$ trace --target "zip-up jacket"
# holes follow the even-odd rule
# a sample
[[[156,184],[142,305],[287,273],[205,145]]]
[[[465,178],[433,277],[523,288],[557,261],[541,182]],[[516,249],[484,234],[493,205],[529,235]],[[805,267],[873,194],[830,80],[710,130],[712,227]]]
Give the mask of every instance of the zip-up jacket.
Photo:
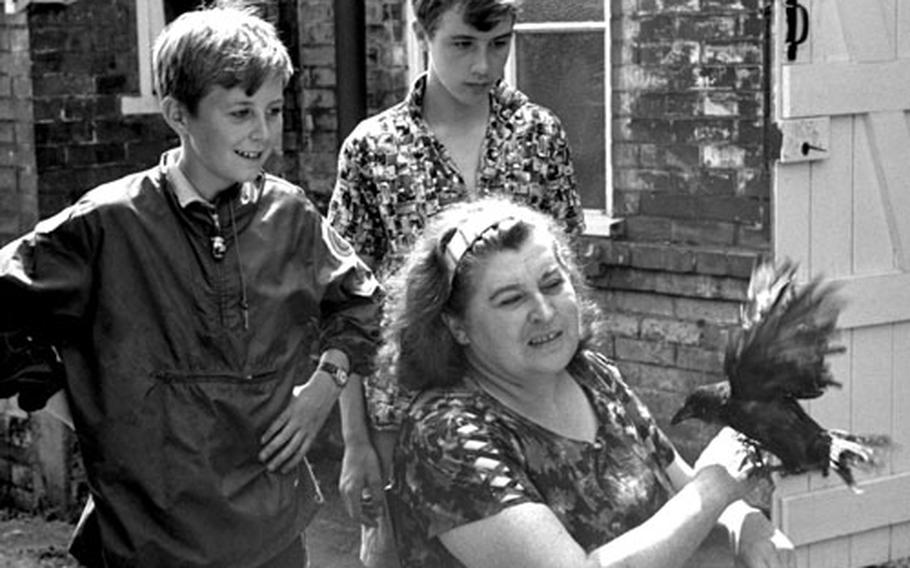
[[[322,498],[306,463],[291,474],[270,473],[257,456],[265,430],[291,400],[292,388],[310,378],[318,352],[333,347],[346,352],[354,372],[368,373],[378,335],[380,289],[370,270],[332,229],[298,187],[270,175],[222,192],[213,207],[195,201],[181,208],[168,179],[166,154],[160,165],[91,190],[75,203],[0,250],[0,331],[37,330],[54,336],[66,370],[66,388],[89,485],[96,504],[105,560],[110,566],[258,566],[297,540]]]

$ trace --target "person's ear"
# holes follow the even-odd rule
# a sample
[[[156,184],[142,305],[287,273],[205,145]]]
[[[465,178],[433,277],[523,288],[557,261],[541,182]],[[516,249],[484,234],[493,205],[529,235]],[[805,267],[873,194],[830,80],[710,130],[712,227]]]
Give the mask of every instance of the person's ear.
[[[167,123],[178,135],[183,136],[186,132],[189,115],[188,111],[185,105],[169,95],[162,99],[160,104],[163,118]]]
[[[456,342],[460,345],[467,346],[470,342],[470,340],[466,329],[463,323],[460,319],[443,313],[442,318]]]

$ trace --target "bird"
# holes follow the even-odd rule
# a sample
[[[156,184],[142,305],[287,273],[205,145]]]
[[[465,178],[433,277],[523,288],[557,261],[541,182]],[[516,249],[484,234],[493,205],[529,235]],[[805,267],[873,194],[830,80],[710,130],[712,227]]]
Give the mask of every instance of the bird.
[[[838,286],[818,276],[801,287],[796,281],[798,264],[787,258],[778,263],[761,258],[753,268],[744,303],[741,307],[740,325],[729,335],[723,361],[724,380],[696,387],[687,396],[682,406],[671,419],[671,425],[692,419],[735,429],[751,451],[750,456],[761,469],[788,475],[817,471],[826,477],[832,468],[852,491],[860,492],[852,468],[870,469],[879,465],[881,452],[890,446],[890,439],[883,435],[855,435],[844,430],[824,428],[805,411],[799,401],[818,398],[830,389],[843,386],[832,375],[828,363],[828,356],[846,352],[845,347],[836,343],[838,317],[845,304]],[[771,453],[779,462],[772,465],[764,458]]]

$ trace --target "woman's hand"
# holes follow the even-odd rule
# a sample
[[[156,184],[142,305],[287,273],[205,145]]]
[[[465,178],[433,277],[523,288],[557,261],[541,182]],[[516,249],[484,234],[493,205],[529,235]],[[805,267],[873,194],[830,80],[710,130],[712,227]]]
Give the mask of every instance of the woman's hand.
[[[377,526],[379,516],[384,505],[383,479],[382,470],[377,453],[369,441],[355,442],[346,441],[339,483],[339,490],[349,516],[362,524],[373,527]]]
[[[730,535],[731,548],[736,558],[737,567],[754,568],[796,568],[796,558],[793,545],[787,536],[775,528],[762,512],[742,501],[738,501],[727,508],[720,518],[720,523],[726,527]],[[744,473],[753,488],[762,483],[770,483],[769,478],[753,474],[758,466],[748,447],[744,445],[741,436],[733,429],[725,428],[718,433],[705,449],[696,463],[697,468],[709,467],[720,464],[735,475],[740,476]]]
[[[797,564],[793,544],[788,537],[774,527],[766,517],[759,511],[751,508],[744,515],[736,530],[731,531],[732,548],[736,556],[738,567],[753,568],[796,568]]]
[[[760,479],[754,475],[757,465],[747,447],[742,444],[734,430],[730,429],[723,429],[718,435],[714,437],[699,457],[696,463],[696,476],[712,475],[719,488],[727,492],[729,497],[729,502],[745,497],[758,485]]]
[[[766,538],[749,539],[742,543],[743,547],[737,557],[737,565],[749,568],[797,568],[796,556],[792,542],[780,530],[774,530],[773,534]]]

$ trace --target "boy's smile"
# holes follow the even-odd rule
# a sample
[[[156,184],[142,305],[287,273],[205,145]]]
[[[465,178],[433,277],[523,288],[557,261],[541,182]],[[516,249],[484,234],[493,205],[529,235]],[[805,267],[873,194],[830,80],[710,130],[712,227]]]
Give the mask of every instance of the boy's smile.
[[[182,151],[179,165],[204,199],[211,200],[221,191],[236,183],[253,179],[261,172],[266,160],[280,143],[283,127],[283,83],[280,77],[274,76],[266,80],[258,91],[249,96],[240,86],[228,89],[216,85],[200,100],[195,114],[184,113],[178,129],[182,143]]]

